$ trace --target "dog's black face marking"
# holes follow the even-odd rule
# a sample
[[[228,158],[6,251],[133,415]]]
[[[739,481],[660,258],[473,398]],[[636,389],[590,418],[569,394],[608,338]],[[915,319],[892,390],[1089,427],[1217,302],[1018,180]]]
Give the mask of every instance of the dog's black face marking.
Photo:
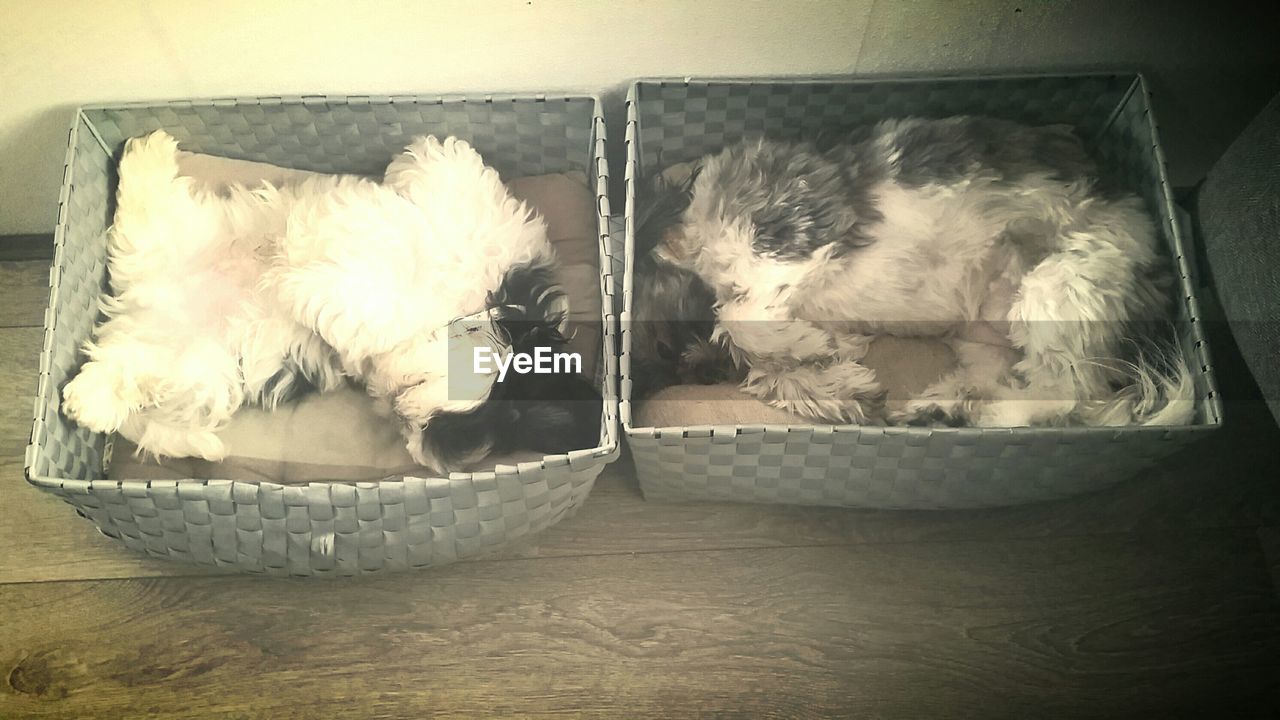
[[[447,466],[454,467],[466,459],[481,453],[500,454],[523,448],[553,455],[593,447],[599,442],[602,397],[591,382],[576,374],[537,374],[509,373],[502,383],[495,383],[486,400],[469,412],[444,414],[433,417],[423,435],[423,444]],[[509,270],[497,291],[491,294],[486,306],[496,311],[495,325],[512,353],[532,353],[541,346],[560,353],[568,342],[559,329],[564,320],[563,292],[556,283],[551,265],[529,263]]]
[[[638,399],[663,387],[684,382],[686,373],[684,366],[691,349],[705,346],[720,347],[710,341],[715,325],[715,298],[711,289],[691,272],[660,261],[648,268],[649,275],[641,276],[637,270],[634,306],[635,318],[630,326],[632,395]],[[703,351],[699,357],[710,358],[715,354]],[[725,353],[723,362],[731,362]]]
[[[870,242],[868,227],[881,219],[871,189],[887,175],[883,165],[850,152],[849,141],[867,134],[862,130],[841,134],[830,158],[808,143],[768,142],[730,146],[713,159],[715,181],[698,183],[699,191],[711,195],[699,203],[702,210],[723,217],[749,218],[753,227],[752,245],[754,253],[786,261],[804,259],[827,247],[837,257]],[[686,217],[696,181],[706,165],[700,165],[683,184],[667,181],[660,175],[638,186],[631,377],[633,397],[640,398],[664,386],[692,382],[722,382],[742,375],[725,347],[711,341],[718,298],[713,290],[692,272],[662,260],[655,252],[669,231],[687,220],[695,224],[699,219]]]
[[[485,306],[495,310],[497,326],[506,341],[519,351],[540,346],[562,346],[568,341],[559,330],[565,319],[564,308],[565,294],[556,281],[554,270],[549,264],[524,264],[509,270],[497,290],[490,294]]]
[[[713,366],[733,367],[726,353],[722,358],[704,348],[718,349],[710,340],[715,324],[715,295],[712,289],[693,273],[663,260],[655,252],[666,234],[680,224],[690,203],[692,187],[701,169],[696,166],[684,182],[672,182],[659,175],[639,185],[636,199],[635,258],[633,321],[630,327],[632,396],[638,400],[663,387],[688,382],[690,377],[718,377],[724,374]],[[693,367],[685,367],[689,357],[701,358]]]
[[[985,172],[1010,180],[1021,178],[1032,172],[1052,171],[1054,179],[1065,182],[1094,177],[1098,170],[1071,127],[1063,125],[1030,127],[1001,119],[982,117],[956,117],[938,121],[908,121],[898,124],[892,135],[898,153],[897,178],[903,184],[916,187],[929,184],[946,183]]]
[[[260,401],[264,404],[285,404],[311,393],[317,389],[310,379],[306,377],[294,363],[286,361],[285,365],[278,370],[265,382],[261,390]]]
[[[920,411],[906,420],[906,425],[916,427],[923,427],[927,426],[956,428],[969,426],[970,422],[963,412],[951,413],[938,406],[932,406]]]
[[[705,207],[723,217],[749,217],[754,227],[753,251],[760,255],[783,260],[805,259],[830,246],[834,257],[869,243],[868,227],[881,219],[870,189],[886,176],[882,166],[848,152],[847,145],[830,154],[820,153],[812,143],[759,142],[729,147],[717,157],[715,182],[704,190],[715,194]]]
[[[635,230],[635,253],[637,262],[649,260],[667,232],[679,224],[692,199],[692,189],[702,170],[701,163],[694,163],[687,177],[679,181],[671,181],[661,174],[653,176],[649,182],[640,182],[637,187]]]
[[[287,404],[322,389],[321,374],[326,369],[298,363],[294,358],[290,357],[285,359],[282,365],[263,385],[254,398],[256,403],[267,409],[273,409],[281,405]],[[339,376],[339,362],[331,349],[328,349],[322,361],[327,363],[329,372]]]
[[[503,383],[496,383],[488,399],[470,412],[441,414],[433,418],[424,432],[424,442],[447,467],[454,467],[478,454],[504,454],[518,449],[531,450],[546,454],[559,454],[597,446],[599,439],[602,398],[591,383],[577,375],[539,375],[511,373]]]

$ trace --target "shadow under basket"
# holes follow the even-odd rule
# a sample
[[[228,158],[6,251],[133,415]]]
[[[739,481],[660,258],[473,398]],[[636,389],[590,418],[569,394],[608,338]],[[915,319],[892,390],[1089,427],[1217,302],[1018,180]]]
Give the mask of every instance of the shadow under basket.
[[[605,132],[598,99],[591,96],[483,96],[467,97],[290,97],[102,105],[78,109],[71,132],[61,193],[32,439],[24,458],[28,482],[67,501],[108,536],[149,555],[275,575],[344,575],[438,565],[495,550],[554,524],[581,506],[601,469],[618,456],[611,261],[608,234],[607,166],[604,158]],[[75,426],[59,412],[60,390],[82,362],[79,350],[99,320],[98,299],[107,290],[106,231],[112,219],[116,161],[126,140],[159,129],[169,132],[186,150],[319,172],[380,175],[391,158],[418,135],[455,136],[469,141],[505,179],[574,171],[585,173],[596,201],[603,333],[596,383],[603,397],[599,445],[483,472],[371,482],[312,482],[305,486],[223,480],[107,481],[106,437]]]
[[[1219,428],[1223,420],[1198,311],[1192,265],[1177,224],[1146,84],[1141,75],[1129,74],[947,78],[804,79],[653,79],[634,82],[628,94],[626,238],[622,325],[620,414],[645,498],[664,501],[728,501],[906,509],[956,509],[1012,505],[1051,500],[1099,489],[1130,477],[1167,455]],[[1195,423],[1179,427],[953,428],[804,425],[728,425],[681,427],[636,427],[633,423],[630,368],[635,192],[638,182],[662,167],[693,160],[738,141],[751,138],[801,139],[904,116],[944,117],[963,114],[992,116],[1034,125],[1065,123],[1075,126],[1100,167],[1104,180],[1141,196],[1176,267],[1180,297],[1175,318],[1181,351],[1193,371],[1197,403]]]

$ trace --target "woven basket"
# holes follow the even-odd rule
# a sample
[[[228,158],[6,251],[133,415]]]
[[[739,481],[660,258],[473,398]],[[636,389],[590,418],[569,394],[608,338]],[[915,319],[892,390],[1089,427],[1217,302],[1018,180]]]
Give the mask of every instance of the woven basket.
[[[25,458],[28,481],[66,500],[107,535],[151,555],[269,574],[341,575],[435,565],[493,550],[544,528],[573,512],[583,502],[600,470],[618,454],[611,262],[608,234],[607,167],[604,156],[605,132],[598,99],[588,96],[487,96],[477,97],[290,97],[107,105],[80,108],[72,126],[61,195],[32,439]],[[188,150],[320,172],[379,174],[414,136],[429,133],[466,138],[506,178],[578,170],[587,174],[597,199],[602,297],[603,349],[598,376],[603,398],[600,445],[492,471],[372,483],[328,482],[298,486],[218,480],[105,481],[107,438],[76,427],[59,413],[59,390],[80,364],[79,350],[98,318],[98,297],[106,290],[105,233],[113,214],[115,160],[127,139],[158,129],[169,131]]]
[[[660,500],[716,500],[887,508],[973,508],[1050,500],[1097,489],[1118,481],[1220,426],[1222,415],[1200,322],[1190,262],[1173,215],[1164,162],[1144,80],[1136,74],[870,79],[642,80],[633,84],[628,94],[626,240],[622,322],[621,417],[645,497]],[[958,114],[990,115],[1033,124],[1070,123],[1078,128],[1107,179],[1142,195],[1181,277],[1180,340],[1185,357],[1196,372],[1198,422],[1186,427],[955,429],[805,425],[775,426],[633,427],[629,365],[635,182],[657,167],[692,160],[736,141],[752,137],[800,138],[905,115],[945,116]]]

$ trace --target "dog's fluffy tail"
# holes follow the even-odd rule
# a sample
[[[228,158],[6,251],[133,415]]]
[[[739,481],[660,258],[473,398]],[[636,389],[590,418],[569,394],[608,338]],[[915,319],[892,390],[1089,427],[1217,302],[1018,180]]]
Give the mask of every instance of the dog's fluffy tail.
[[[1195,386],[1191,370],[1175,342],[1170,342],[1154,351],[1140,353],[1134,361],[1123,363],[1124,384],[1108,398],[1084,403],[1079,409],[1079,415],[1084,424],[1094,426],[1174,426],[1191,424],[1195,418]]]

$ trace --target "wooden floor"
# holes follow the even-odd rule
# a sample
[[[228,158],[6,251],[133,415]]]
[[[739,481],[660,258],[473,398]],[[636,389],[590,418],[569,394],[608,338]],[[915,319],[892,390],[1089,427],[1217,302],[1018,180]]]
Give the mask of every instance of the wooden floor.
[[[430,571],[351,580],[287,580],[223,575],[137,556],[101,536],[63,503],[26,485],[22,477],[45,299],[46,259],[0,262],[0,717],[381,717],[582,715],[630,718],[691,716],[972,718],[1280,717],[1280,446],[1278,433],[1222,343],[1216,347],[1231,419],[1230,429],[1135,480],[1098,495],[1051,504],[979,512],[909,513],[728,505],[657,505],[642,501],[625,457],[606,470],[582,512],[526,544],[493,557]]]

